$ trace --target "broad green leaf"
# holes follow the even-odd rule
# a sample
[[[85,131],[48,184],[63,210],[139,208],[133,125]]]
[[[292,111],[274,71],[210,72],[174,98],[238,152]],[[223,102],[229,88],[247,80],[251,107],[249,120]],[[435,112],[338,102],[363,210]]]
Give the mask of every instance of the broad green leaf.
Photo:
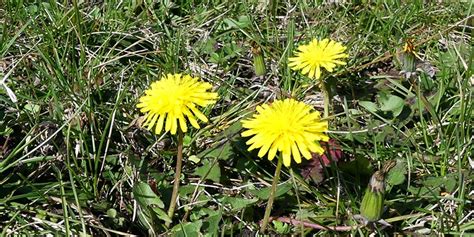
[[[251,24],[250,19],[248,16],[239,16],[237,20],[229,18],[224,19],[224,22],[229,26],[227,27],[234,28],[244,28],[250,25]]]
[[[183,138],[183,145],[185,146],[189,146],[191,144],[192,140],[192,139],[189,135],[185,135]]]
[[[216,236],[219,232],[220,227],[219,224],[222,219],[222,213],[220,210],[216,211],[207,209],[207,212],[209,212],[209,215],[203,225],[203,231],[207,232],[205,236]]]
[[[403,183],[405,180],[405,176],[407,172],[407,168],[405,162],[398,162],[395,167],[394,167],[390,170],[386,179],[387,183],[392,186],[398,185]]]
[[[253,198],[251,199],[226,196],[225,196],[220,199],[220,201],[224,204],[228,204],[231,206],[231,210],[234,211],[238,211],[248,206],[257,202],[258,200],[257,198]]]
[[[426,187],[431,187],[435,188],[442,187],[448,192],[452,192],[455,190],[457,182],[457,173],[452,173],[454,174],[449,174],[443,177],[429,177],[423,181],[423,185],[428,186]]]
[[[200,162],[201,160],[198,156],[194,155],[192,155],[188,157],[188,160],[194,162],[192,163],[196,163],[196,164]]]
[[[267,187],[259,190],[252,190],[251,192],[255,195],[260,199],[263,200],[268,200],[271,191],[271,187]],[[275,192],[275,197],[278,197],[286,193],[292,189],[292,184],[289,182],[285,182],[287,183],[279,184],[277,187],[276,194]]]
[[[171,220],[167,213],[163,210],[161,208],[155,207],[153,205],[149,208],[151,208],[151,210],[153,210],[157,217],[162,220],[166,222],[171,222]]]
[[[140,182],[136,183],[133,189],[133,192],[135,200],[144,208],[148,207],[153,205],[159,208],[164,208],[164,204],[160,198],[155,194],[151,188],[148,183],[143,182]]]
[[[385,96],[381,96],[379,100],[380,104],[381,105],[380,110],[386,112],[392,112],[393,116],[393,117],[397,117],[401,112],[405,103],[403,99],[397,96],[393,95],[389,95]]]
[[[221,173],[219,162],[212,162],[205,160],[204,160],[202,166],[197,168],[193,174],[201,177],[201,179],[208,180],[210,180],[217,183],[220,181]]]
[[[233,153],[231,142],[226,142],[222,144],[218,144],[209,148],[210,149],[205,150],[196,156],[202,159],[203,158],[217,158],[221,160],[226,160],[230,158]]]
[[[41,109],[39,105],[34,104],[30,103],[29,103],[24,106],[24,110],[31,114],[35,114],[41,111],[39,110]]]
[[[184,223],[180,223],[174,226],[171,231],[172,232],[172,236],[179,237],[198,237],[203,235],[200,232],[201,226],[202,228],[203,223],[201,220],[197,220],[199,221]]]
[[[115,218],[117,215],[117,211],[115,209],[111,208],[109,209],[108,209],[106,213],[107,213],[107,216],[111,218]]]
[[[372,175],[373,171],[373,167],[372,167],[371,163],[366,156],[365,156],[357,155],[354,160],[344,163],[340,164],[339,167],[342,171],[349,173],[353,175],[368,176]]]
[[[196,190],[196,186],[194,185],[181,185],[179,189],[179,195],[185,197],[183,196],[191,195]],[[198,191],[203,189],[202,187],[198,187],[197,189]]]
[[[378,107],[377,106],[375,103],[368,101],[361,101],[360,100],[359,105],[366,109],[370,112],[374,113],[376,112]]]

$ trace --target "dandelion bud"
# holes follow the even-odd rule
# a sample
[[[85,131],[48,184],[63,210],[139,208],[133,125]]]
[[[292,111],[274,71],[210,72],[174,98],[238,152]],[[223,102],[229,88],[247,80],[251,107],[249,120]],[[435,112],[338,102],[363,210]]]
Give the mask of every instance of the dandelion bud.
[[[385,187],[383,175],[381,171],[377,171],[371,178],[368,186],[363,198],[361,205],[360,211],[362,216],[366,218],[370,222],[379,220],[381,216],[383,211],[384,195],[384,191]]]
[[[361,214],[367,221],[372,222],[378,221],[381,217],[383,212],[384,206],[385,182],[385,177],[389,170],[395,166],[396,162],[395,160],[391,160],[386,163],[381,170],[375,172],[372,176],[370,180],[362,201],[360,209]]]
[[[261,76],[265,75],[266,72],[265,63],[262,50],[261,49],[258,45],[254,45],[252,46],[253,62],[254,68],[256,76]]]

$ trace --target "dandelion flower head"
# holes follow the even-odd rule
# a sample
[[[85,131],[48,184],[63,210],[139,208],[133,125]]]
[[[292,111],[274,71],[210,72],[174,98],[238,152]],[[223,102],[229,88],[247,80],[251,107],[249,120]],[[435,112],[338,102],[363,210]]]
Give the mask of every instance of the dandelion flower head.
[[[302,73],[309,76],[310,78],[319,79],[321,75],[321,67],[326,69],[328,72],[332,72],[337,65],[343,65],[347,64],[341,59],[347,58],[349,54],[343,53],[347,48],[340,43],[332,40],[326,39],[320,40],[314,39],[308,44],[299,46],[295,57],[289,58],[290,63],[289,64],[290,67],[295,70],[302,70]]]
[[[403,51],[404,53],[413,55],[421,60],[421,59],[417,52],[416,51],[414,43],[414,39],[413,38],[409,38],[407,39],[406,40],[403,49]]]
[[[287,99],[283,100],[277,100],[270,104],[264,104],[256,108],[257,111],[252,118],[242,121],[242,125],[246,129],[242,134],[243,137],[251,137],[246,144],[251,145],[248,149],[249,151],[259,148],[258,156],[261,158],[268,153],[268,159],[271,160],[275,157],[277,151],[281,152],[283,160],[283,164],[288,167],[291,163],[292,157],[296,163],[301,163],[301,156],[307,159],[311,159],[311,152],[321,154],[325,151],[321,146],[318,141],[328,141],[329,137],[324,133],[328,128],[328,122],[319,120],[321,117],[319,111],[312,111],[312,107],[302,102],[297,101],[293,99]]]
[[[188,75],[176,74],[168,74],[160,80],[153,82],[150,87],[140,99],[137,105],[141,112],[145,114],[145,121],[143,124],[149,131],[154,127],[155,134],[160,134],[164,127],[166,133],[170,130],[171,134],[176,134],[178,127],[183,132],[187,132],[187,119],[194,128],[200,128],[197,119],[207,123],[207,117],[199,110],[197,106],[203,107],[215,103],[217,97],[217,93],[207,92],[207,90],[212,88],[211,84],[205,82],[201,82],[199,78]]]
[[[403,51],[407,53],[415,53],[415,51],[414,40],[412,38],[408,38],[410,39],[407,39],[404,45]]]

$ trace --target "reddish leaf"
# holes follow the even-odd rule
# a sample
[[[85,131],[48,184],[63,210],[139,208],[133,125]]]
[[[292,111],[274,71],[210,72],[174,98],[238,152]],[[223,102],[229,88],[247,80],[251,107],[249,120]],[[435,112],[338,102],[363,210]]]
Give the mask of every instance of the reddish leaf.
[[[320,183],[324,178],[323,172],[323,168],[320,164],[319,160],[313,159],[312,159],[307,162],[304,165],[301,169],[301,174],[305,180],[311,179],[316,183]]]
[[[319,154],[312,153],[312,159],[318,160],[322,160],[324,165],[325,166],[329,166],[331,163],[331,159],[332,157],[332,161],[337,162],[341,159],[343,158],[343,153],[339,145],[336,140],[332,139],[330,139],[327,143],[325,142],[320,142],[321,146],[325,149],[325,153],[321,154],[323,155],[317,155]]]
[[[336,162],[342,159],[344,155],[339,145],[334,139],[330,139],[327,143],[325,142],[320,142],[321,146],[325,149],[326,152],[324,154],[320,155],[312,153],[312,159],[304,163],[301,169],[301,175],[306,179],[310,178],[316,183],[320,183],[324,178],[323,167],[329,166],[331,164],[331,160]]]

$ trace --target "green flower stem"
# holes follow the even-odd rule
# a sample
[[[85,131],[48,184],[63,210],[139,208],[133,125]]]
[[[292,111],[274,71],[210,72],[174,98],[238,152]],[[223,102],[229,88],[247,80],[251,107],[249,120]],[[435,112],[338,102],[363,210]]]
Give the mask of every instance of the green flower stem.
[[[328,92],[325,82],[324,84],[324,80],[321,80],[320,84],[320,88],[323,94],[324,100],[324,118],[327,118],[329,115],[329,105],[330,101],[329,90]]]
[[[263,221],[261,226],[260,231],[263,234],[265,231],[268,224],[270,215],[272,208],[275,195],[277,186],[277,182],[278,183],[282,165],[282,157],[281,154],[278,158],[278,161],[273,180],[271,190],[267,204],[265,212]]]
[[[180,178],[182,167],[182,162],[183,138],[184,134],[179,128],[178,133],[178,140],[177,157],[177,161],[175,171],[174,183],[173,188],[172,195],[168,212],[168,216],[172,219],[174,214],[175,208],[177,202],[178,196],[178,191],[180,182]],[[166,223],[167,228],[172,223],[170,222]]]

